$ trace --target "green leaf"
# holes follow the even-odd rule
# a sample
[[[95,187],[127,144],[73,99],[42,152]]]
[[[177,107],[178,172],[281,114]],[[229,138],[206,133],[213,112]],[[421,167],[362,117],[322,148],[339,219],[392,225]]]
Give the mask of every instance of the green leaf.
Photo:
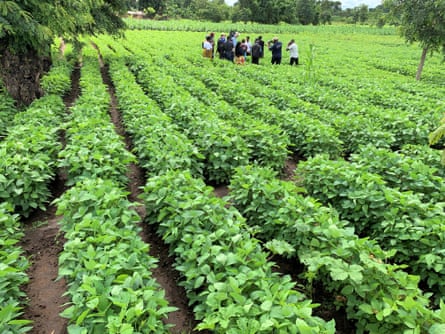
[[[260,305],[262,306],[260,306],[263,311],[270,311],[272,307],[272,301],[265,301]]]

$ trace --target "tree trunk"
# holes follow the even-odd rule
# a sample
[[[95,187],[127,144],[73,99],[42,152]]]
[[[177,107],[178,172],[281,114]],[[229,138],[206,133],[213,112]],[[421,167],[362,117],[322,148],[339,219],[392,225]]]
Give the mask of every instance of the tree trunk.
[[[40,80],[43,74],[47,72],[51,64],[50,57],[46,56],[39,56],[34,50],[30,50],[25,53],[14,53],[7,49],[2,52],[0,56],[0,74],[4,85],[12,97],[17,101],[18,105],[27,106],[34,100],[42,96],[43,92],[40,86]]]
[[[418,67],[416,75],[416,79],[418,82],[421,78],[421,76],[425,61],[428,49],[429,48],[423,48],[421,58]]]

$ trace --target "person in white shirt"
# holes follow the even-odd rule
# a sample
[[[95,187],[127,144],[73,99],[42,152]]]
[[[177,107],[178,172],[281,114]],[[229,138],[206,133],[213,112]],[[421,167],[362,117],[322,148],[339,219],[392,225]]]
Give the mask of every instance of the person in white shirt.
[[[299,58],[298,47],[293,38],[288,44],[286,50],[290,52],[290,65],[292,66],[293,64],[298,65],[299,63]]]
[[[251,55],[251,51],[252,45],[250,41],[250,37],[248,35],[246,38],[246,44],[247,48],[246,52],[246,56],[250,56]]]
[[[212,45],[210,40],[210,36],[207,36],[203,43],[202,42],[203,53],[203,57],[208,58],[212,58],[212,53],[213,45]]]

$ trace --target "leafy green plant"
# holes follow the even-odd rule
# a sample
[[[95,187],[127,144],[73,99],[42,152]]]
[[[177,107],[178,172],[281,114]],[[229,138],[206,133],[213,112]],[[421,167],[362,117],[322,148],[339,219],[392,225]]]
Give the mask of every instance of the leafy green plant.
[[[0,86],[0,140],[7,135],[7,131],[13,120],[14,114],[18,112],[14,104],[14,100],[7,93],[2,91]]]
[[[429,135],[429,141],[430,145],[432,145],[437,144],[444,136],[445,138],[445,116],[440,122],[440,124],[438,128]],[[442,164],[444,164],[445,166],[445,150],[443,150],[442,153]]]
[[[435,175],[437,170],[427,165],[413,157],[411,157],[384,149],[379,149],[369,145],[362,148],[357,154],[353,154],[350,158],[352,162],[361,166],[365,166],[369,172],[379,174],[386,182],[388,186],[404,191],[412,191],[420,196],[423,201],[430,201],[437,202],[445,200],[445,188],[442,177]]]
[[[151,271],[156,265],[157,260],[148,254],[148,246],[139,236],[140,229],[137,224],[140,218],[133,208],[134,204],[128,201],[126,192],[121,190],[116,183],[110,180],[92,179],[79,182],[56,201],[58,214],[64,215],[60,225],[67,241],[59,260],[60,264],[59,275],[67,279],[69,287],[67,293],[71,298],[70,306],[63,311],[61,315],[69,319],[71,324],[69,328],[70,333],[77,333],[85,331],[89,333],[148,333],[166,333],[169,326],[163,324],[162,319],[177,308],[169,307],[163,292],[152,276]]]
[[[65,167],[68,174],[67,185],[72,185],[82,179],[97,177],[107,179],[115,179],[123,185],[127,184],[128,180],[126,173],[129,164],[135,161],[135,157],[126,149],[122,138],[118,136],[112,123],[107,113],[109,107],[110,97],[101,78],[98,66],[96,61],[86,56],[82,70],[81,87],[83,91],[82,97],[76,101],[76,105],[71,109],[70,122],[66,124],[66,131],[67,143],[65,147],[59,154],[59,167]]]
[[[384,249],[396,251],[394,258],[397,263],[408,264],[412,271],[416,273],[435,291],[439,292],[438,297],[442,296],[444,288],[442,281],[445,266],[443,262],[442,253],[444,246],[442,222],[445,218],[444,203],[423,203],[418,195],[411,192],[401,192],[388,186],[380,175],[367,172],[367,167],[355,165],[348,162],[339,160],[335,161],[329,160],[322,156],[318,156],[301,163],[298,168],[297,173],[302,183],[310,194],[326,205],[331,205],[338,210],[341,218],[348,220],[360,235],[365,235],[377,240]]]
[[[183,130],[198,148],[200,152],[205,158],[204,177],[211,182],[220,183],[228,182],[229,178],[235,167],[248,163],[251,151],[237,129],[214,116],[210,115],[205,118],[195,117],[193,110],[200,107],[194,99],[189,98],[185,92],[174,94],[177,90],[177,85],[171,77],[165,76],[153,75],[149,68],[138,66],[139,69],[136,76],[139,82],[150,96],[162,106],[164,111],[168,113]]]
[[[49,184],[55,175],[55,165],[54,160],[58,151],[61,147],[57,134],[60,128],[61,116],[64,106],[60,97],[54,96],[45,96],[30,106],[23,112],[14,117],[14,125],[9,128],[8,135],[6,139],[0,143],[0,154],[2,158],[0,162],[0,198],[13,205],[16,211],[25,216],[29,215],[31,211],[37,208],[44,210],[50,198]],[[42,120],[47,121],[42,124]]]
[[[150,178],[144,188],[143,198],[147,211],[146,222],[150,224],[159,224],[158,232],[169,245],[171,252],[175,254],[177,267],[184,277],[183,283],[197,318],[202,321],[197,328],[202,330],[209,329],[216,333],[238,333],[242,330],[252,333],[291,332],[324,333],[333,333],[335,329],[332,321],[327,323],[310,314],[314,305],[299,292],[294,289],[295,283],[291,281],[289,276],[282,276],[271,271],[274,263],[267,261],[267,254],[261,250],[258,240],[251,237],[244,225],[244,220],[236,210],[227,206],[226,202],[221,199],[214,197],[212,188],[205,186],[201,180],[193,179],[189,172],[169,172],[161,176]]]
[[[32,323],[30,320],[20,319],[25,305],[25,297],[26,295],[22,289],[22,286],[27,283],[29,279],[26,273],[29,263],[25,256],[23,255],[23,251],[19,245],[19,242],[23,235],[17,215],[11,213],[12,207],[5,202],[0,204],[0,301],[0,331],[3,333],[10,333],[19,334],[28,332],[31,328],[30,324]]]
[[[357,333],[405,332],[414,329],[420,332],[426,332],[436,324],[444,328],[445,318],[429,308],[429,294],[423,294],[419,287],[419,277],[410,275],[401,270],[404,266],[388,264],[387,260],[394,252],[384,252],[376,243],[365,238],[357,237],[346,221],[340,221],[336,212],[328,207],[324,207],[314,199],[300,195],[301,190],[292,183],[277,179],[276,174],[270,170],[251,166],[237,169],[230,185],[230,201],[241,213],[259,238],[264,241],[267,248],[281,240],[277,251],[284,246],[290,257],[293,253],[288,250],[293,248],[297,257],[306,267],[302,275],[311,287],[314,281],[318,281],[338,300],[337,305],[345,307],[349,319],[356,319]]]
[[[62,96],[68,92],[71,87],[71,80],[70,76],[73,68],[72,64],[71,64],[62,58],[54,62],[53,62],[51,70],[44,76],[42,78],[40,82],[42,88],[45,94],[52,94]]]

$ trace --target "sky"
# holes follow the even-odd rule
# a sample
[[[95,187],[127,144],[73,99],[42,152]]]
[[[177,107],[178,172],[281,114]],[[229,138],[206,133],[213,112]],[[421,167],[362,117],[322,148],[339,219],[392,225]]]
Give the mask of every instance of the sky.
[[[357,7],[358,6],[362,4],[366,4],[370,8],[375,8],[376,6],[381,4],[383,2],[380,0],[340,0],[342,4],[342,9],[351,8]],[[233,5],[238,0],[225,0],[225,2],[229,5]]]

